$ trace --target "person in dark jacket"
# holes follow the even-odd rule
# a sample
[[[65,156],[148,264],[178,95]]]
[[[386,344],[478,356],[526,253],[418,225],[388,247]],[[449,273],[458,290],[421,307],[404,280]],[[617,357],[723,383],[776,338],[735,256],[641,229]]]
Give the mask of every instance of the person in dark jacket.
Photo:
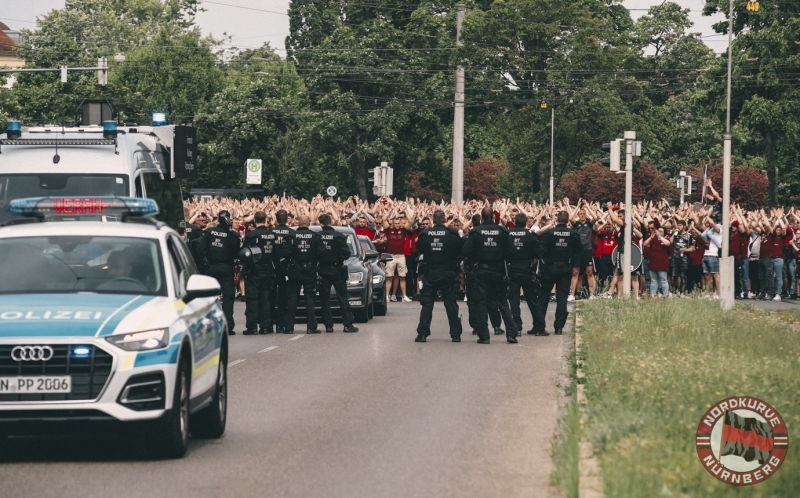
[[[330,226],[332,218],[327,214],[321,214],[318,219],[322,229],[319,234],[322,242],[318,273],[320,277],[320,287],[319,291],[322,311],[322,320],[328,333],[334,332],[331,308],[331,287],[334,288],[341,312],[345,332],[349,333],[358,332],[358,328],[353,325],[354,318],[349,305],[347,286],[348,270],[344,263],[350,256],[350,250],[347,244],[347,237]]]
[[[284,333],[292,335],[301,291],[302,288],[306,301],[307,333],[312,334],[321,333],[318,328],[315,314],[316,302],[315,298],[317,278],[317,267],[319,258],[322,253],[322,240],[319,234],[309,229],[310,220],[308,216],[302,215],[297,218],[299,225],[292,238],[292,243],[289,249],[288,286],[287,284],[288,300],[287,304],[288,314]]]

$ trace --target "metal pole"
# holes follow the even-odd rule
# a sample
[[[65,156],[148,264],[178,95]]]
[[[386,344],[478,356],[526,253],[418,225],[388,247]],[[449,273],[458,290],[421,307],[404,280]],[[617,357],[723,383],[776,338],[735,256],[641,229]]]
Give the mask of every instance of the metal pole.
[[[624,248],[623,261],[623,297],[629,298],[631,295],[631,261],[632,229],[632,174],[633,158],[632,154],[633,142],[636,137],[636,131],[625,131],[624,135],[626,143],[626,173],[625,210],[624,222],[625,226]]]
[[[49,68],[31,68],[9,69],[4,69],[0,70],[0,73],[14,73],[37,72],[58,72],[63,71],[61,67],[53,69]],[[107,67],[102,67],[67,67],[66,70],[69,71],[81,71],[98,70],[107,69]]]
[[[554,106],[551,110],[551,144],[550,179],[550,204],[552,205],[554,201]]]
[[[464,157],[464,99],[465,71],[463,65],[458,64],[456,75],[456,87],[454,103],[454,123],[453,156],[452,191],[451,196],[454,203],[460,205],[463,201],[463,179]],[[464,46],[461,40],[461,28],[465,15],[465,4],[459,4],[457,7],[457,34],[456,47]]]
[[[680,177],[680,206],[682,207],[684,203],[685,191],[685,180],[686,180],[685,176],[681,176],[683,177]]]
[[[731,133],[730,129],[731,115],[731,93],[733,26],[734,1],[730,0],[729,4],[728,51],[726,129],[724,137],[723,180],[722,207],[722,255],[720,269],[720,291],[721,305],[724,310],[732,309],[734,304],[734,282],[735,276],[733,259],[729,255],[730,229],[730,185],[731,163]]]
[[[242,191],[242,200],[244,201],[246,198],[246,191],[247,185],[246,181],[247,177],[247,161],[245,161],[245,164],[243,170]]]

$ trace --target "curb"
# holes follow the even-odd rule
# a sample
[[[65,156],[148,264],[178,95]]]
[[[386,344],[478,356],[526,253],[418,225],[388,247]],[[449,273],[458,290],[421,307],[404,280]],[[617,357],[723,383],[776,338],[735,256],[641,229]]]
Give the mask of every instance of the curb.
[[[592,443],[582,436],[579,446],[579,461],[578,465],[579,481],[579,498],[603,498],[603,484],[598,461],[595,457]],[[586,408],[587,402],[584,391],[584,384],[580,381],[586,377],[581,367],[580,354],[582,341],[580,332],[582,324],[582,320],[576,308],[576,317],[574,334],[575,338],[575,350],[577,369],[577,400],[581,414],[580,425],[584,427],[587,419]]]

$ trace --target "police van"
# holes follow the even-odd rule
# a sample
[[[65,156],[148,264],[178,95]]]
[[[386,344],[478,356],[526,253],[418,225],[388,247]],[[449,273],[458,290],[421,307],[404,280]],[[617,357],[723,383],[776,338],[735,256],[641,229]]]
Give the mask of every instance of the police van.
[[[123,197],[66,197],[11,200],[7,209],[17,216],[0,229],[0,439],[14,434],[115,431],[142,434],[161,457],[180,457],[185,453],[189,436],[219,438],[225,430],[227,409],[227,324],[219,302],[220,286],[214,278],[200,275],[180,235],[154,218],[159,210],[154,200]]]
[[[154,199],[160,208],[158,219],[176,229],[184,217],[180,178],[195,178],[196,141],[194,128],[187,126],[166,126],[166,121],[154,121],[161,126],[121,126],[112,120],[103,121],[102,125],[91,125],[67,127],[52,125],[24,128],[19,120],[8,120],[5,136],[0,135],[0,223],[8,219],[7,205],[14,199],[37,197],[69,197],[124,196]]]

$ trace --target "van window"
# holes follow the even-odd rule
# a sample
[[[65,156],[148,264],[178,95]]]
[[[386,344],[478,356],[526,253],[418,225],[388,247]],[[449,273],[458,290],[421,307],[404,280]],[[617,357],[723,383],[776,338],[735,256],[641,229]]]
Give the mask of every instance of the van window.
[[[157,173],[144,173],[141,175],[144,180],[146,197],[155,200],[159,207],[159,214],[156,219],[166,222],[172,228],[177,229],[180,222],[184,221],[184,209],[180,184],[179,180],[161,179],[161,175]]]

